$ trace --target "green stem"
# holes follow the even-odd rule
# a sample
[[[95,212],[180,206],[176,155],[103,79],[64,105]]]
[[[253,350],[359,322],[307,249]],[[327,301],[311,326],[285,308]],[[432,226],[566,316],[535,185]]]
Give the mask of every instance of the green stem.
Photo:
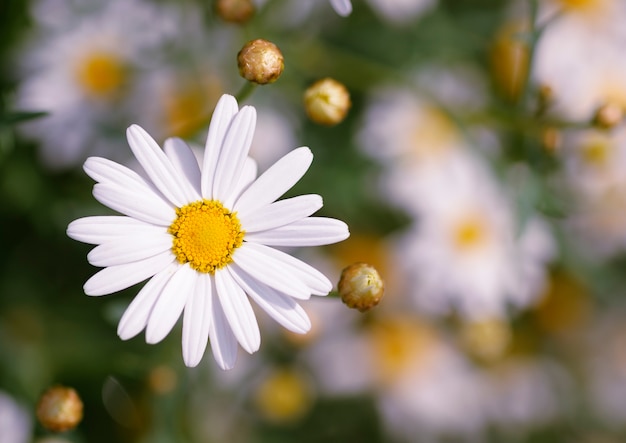
[[[246,81],[242,87],[235,96],[236,100],[240,104],[244,101],[253,93],[256,88],[257,84],[247,81]]]

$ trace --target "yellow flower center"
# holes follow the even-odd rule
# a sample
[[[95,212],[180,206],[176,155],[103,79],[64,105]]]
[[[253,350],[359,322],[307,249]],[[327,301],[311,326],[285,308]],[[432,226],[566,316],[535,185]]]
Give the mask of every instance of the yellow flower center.
[[[94,53],[84,58],[78,66],[76,74],[79,83],[87,94],[99,98],[106,98],[117,94],[127,80],[127,68],[123,60],[114,54],[104,53]]]
[[[257,389],[254,397],[256,405],[260,412],[268,419],[275,422],[286,422],[295,420],[303,416],[309,409],[311,405],[311,391],[306,379],[296,371],[291,369],[278,369],[269,375],[260,385]]]
[[[469,217],[462,220],[455,226],[453,234],[454,238],[454,243],[459,249],[464,250],[472,249],[485,241],[487,237],[487,230],[482,220],[477,217]]]
[[[599,138],[591,141],[582,147],[582,158],[585,163],[589,165],[598,167],[607,164],[610,156],[611,147],[608,140]]]
[[[368,335],[376,364],[377,375],[383,383],[392,382],[400,375],[415,372],[428,366],[431,358],[431,353],[437,346],[437,338],[434,332],[428,325],[413,318],[399,317],[401,318],[387,318],[378,320],[369,327]]]
[[[225,266],[232,261],[232,254],[243,242],[244,232],[236,215],[225,208],[219,201],[211,200],[204,200],[188,204],[176,210],[177,217],[167,231],[173,236],[173,251],[180,263],[189,263],[192,268],[200,272],[213,274],[216,270]]]
[[[577,9],[584,9],[600,5],[604,2],[601,0],[560,0],[560,1],[564,8]]]

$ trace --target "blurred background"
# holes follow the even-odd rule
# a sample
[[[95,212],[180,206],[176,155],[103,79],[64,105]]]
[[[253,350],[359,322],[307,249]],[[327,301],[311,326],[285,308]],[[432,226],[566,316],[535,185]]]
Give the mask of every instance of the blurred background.
[[[353,14],[342,18],[326,0],[270,0],[225,2],[210,0],[3,0],[0,4],[0,251],[0,443],[397,442],[616,443],[626,441],[626,127],[626,1],[616,0],[353,0]],[[311,169],[290,193],[318,193],[325,199],[321,214],[348,222],[352,237],[336,245],[293,252],[337,282],[343,268],[359,261],[375,266],[385,282],[385,297],[367,313],[348,308],[336,295],[302,303],[314,325],[309,335],[293,335],[257,311],[263,341],[256,355],[240,352],[235,369],[223,373],[208,353],[196,369],[182,364],[180,325],[162,342],[150,347],[141,336],[125,342],[116,337],[117,321],[141,285],[101,299],[84,295],[82,285],[96,271],[85,259],[90,247],[67,238],[66,225],[78,217],[109,213],[90,196],[93,183],[80,168],[88,156],[96,155],[133,165],[124,130],[133,122],[141,125],[160,142],[173,135],[203,146],[213,106],[224,92],[258,108],[258,123],[251,153],[263,170],[291,149],[309,145],[315,156]],[[246,42],[259,37],[275,42],[285,57],[285,71],[275,83],[252,88],[239,74],[236,55]],[[82,399],[84,418],[74,429],[55,433],[36,419],[36,406],[44,390],[59,384],[75,389]],[[329,77],[344,85],[351,97],[349,111],[322,125],[308,117],[303,94],[314,82]],[[253,13],[234,18],[225,11],[253,5]]]

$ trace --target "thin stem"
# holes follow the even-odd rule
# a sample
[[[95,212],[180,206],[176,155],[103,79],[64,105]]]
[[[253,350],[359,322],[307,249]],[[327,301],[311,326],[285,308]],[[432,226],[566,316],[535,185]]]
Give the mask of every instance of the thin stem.
[[[235,96],[237,100],[237,102],[241,104],[244,101],[253,93],[256,88],[256,84],[249,81],[246,81],[242,87]]]

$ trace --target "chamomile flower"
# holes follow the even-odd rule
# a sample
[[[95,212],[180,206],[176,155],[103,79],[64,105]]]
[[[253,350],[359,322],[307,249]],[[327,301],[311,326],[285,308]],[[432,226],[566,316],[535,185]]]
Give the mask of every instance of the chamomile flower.
[[[201,168],[188,146],[179,139],[167,139],[163,151],[141,127],[134,125],[127,130],[128,142],[146,177],[107,159],[92,157],[85,162],[84,169],[96,182],[93,192],[97,200],[124,215],[86,217],[70,223],[67,233],[71,238],[98,246],[87,255],[90,263],[103,268],[84,284],[86,294],[96,296],[110,294],[149,279],[122,316],[118,328],[119,338],[130,339],[146,329],[146,342],[153,344],[163,340],[183,313],[182,353],[186,366],[196,366],[201,360],[209,339],[215,359],[222,369],[232,368],[236,360],[238,343],[250,354],[260,347],[260,332],[250,299],[286,328],[296,333],[306,333],[310,327],[309,319],[296,300],[306,300],[312,295],[327,295],[333,284],[315,268],[273,247],[323,245],[343,240],[350,235],[346,224],[333,218],[309,217],[323,205],[319,195],[304,195],[276,201],[301,178],[313,161],[309,148],[301,147],[287,154],[256,179],[256,166],[247,158],[256,123],[256,109],[247,105],[240,109],[232,96],[224,95],[217,104],[209,129],[205,152]]]
[[[80,164],[90,155],[104,155],[123,160],[117,140],[105,137],[127,121],[143,93],[139,78],[154,65],[167,40],[171,40],[178,29],[176,11],[139,0],[114,0],[97,4],[82,5],[77,14],[70,4],[56,2],[56,7],[67,11],[66,16],[40,25],[17,64],[23,79],[16,95],[17,107],[28,110],[46,111],[48,115],[23,126],[24,134],[40,142],[40,157],[47,167],[60,169]],[[46,14],[50,8],[42,8],[47,2],[42,3],[35,13]],[[35,21],[40,22],[45,18],[36,16]]]

